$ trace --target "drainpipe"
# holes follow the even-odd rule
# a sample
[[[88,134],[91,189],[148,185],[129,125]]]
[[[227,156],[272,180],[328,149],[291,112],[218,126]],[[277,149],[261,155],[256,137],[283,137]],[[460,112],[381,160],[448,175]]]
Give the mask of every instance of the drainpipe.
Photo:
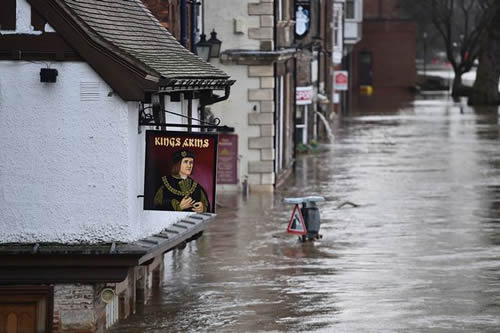
[[[199,104],[200,118],[201,120],[205,121],[206,111],[205,107],[208,105],[211,105],[218,102],[226,100],[229,97],[230,93],[230,86],[226,86],[225,88],[225,92],[223,96],[212,95],[208,97],[204,98],[200,98],[200,106]]]
[[[196,54],[195,40],[196,38],[196,7],[197,5],[196,0],[191,0],[191,44],[191,52],[195,53]]]
[[[225,87],[225,91],[223,96],[213,95],[204,99],[200,103],[204,106],[211,105],[218,102],[226,100],[229,97],[230,93],[230,87],[229,85]]]
[[[186,18],[186,0],[181,0],[180,3],[181,24],[181,41],[180,41],[182,46],[186,47],[187,41],[187,33],[186,29],[187,25]]]

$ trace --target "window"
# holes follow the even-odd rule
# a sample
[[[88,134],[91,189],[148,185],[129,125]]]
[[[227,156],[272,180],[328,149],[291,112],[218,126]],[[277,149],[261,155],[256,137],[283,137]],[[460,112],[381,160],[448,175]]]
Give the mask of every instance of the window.
[[[16,30],[16,0],[2,0],[2,7],[0,11],[0,30]]]
[[[342,8],[340,5],[336,4],[334,5],[333,24],[333,46],[335,47],[339,47],[343,43],[342,36]]]
[[[345,5],[345,15],[346,19],[354,19],[355,17],[355,0],[346,0]]]
[[[335,3],[333,9],[333,49],[332,60],[334,64],[340,64],[342,60],[343,48],[343,42],[344,44],[343,35],[343,9],[341,4]]]

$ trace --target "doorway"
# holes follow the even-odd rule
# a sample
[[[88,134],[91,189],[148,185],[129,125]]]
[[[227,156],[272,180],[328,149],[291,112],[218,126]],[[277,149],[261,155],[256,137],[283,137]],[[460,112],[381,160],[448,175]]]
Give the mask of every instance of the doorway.
[[[364,50],[359,52],[358,57],[358,81],[360,86],[373,86],[373,57],[371,51]]]

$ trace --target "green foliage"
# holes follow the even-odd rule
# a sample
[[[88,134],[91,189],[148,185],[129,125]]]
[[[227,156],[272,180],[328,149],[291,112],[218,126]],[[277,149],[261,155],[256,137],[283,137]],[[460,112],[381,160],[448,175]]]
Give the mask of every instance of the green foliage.
[[[318,142],[314,140],[313,140],[308,144],[298,143],[296,146],[296,152],[300,154],[318,153],[320,150],[320,146]]]

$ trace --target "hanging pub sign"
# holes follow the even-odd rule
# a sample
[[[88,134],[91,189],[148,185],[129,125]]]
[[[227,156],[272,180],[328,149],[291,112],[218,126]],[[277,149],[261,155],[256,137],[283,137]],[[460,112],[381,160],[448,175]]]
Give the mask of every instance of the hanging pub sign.
[[[304,37],[308,33],[310,25],[310,18],[311,20],[310,14],[311,12],[310,7],[310,0],[297,0],[295,3],[295,32],[297,37],[300,38]]]
[[[216,134],[197,133],[189,132],[159,131],[147,130],[146,135],[146,151],[144,197],[144,210],[151,210],[182,211],[201,213],[206,212],[215,213],[216,174],[216,163],[218,139]]]

